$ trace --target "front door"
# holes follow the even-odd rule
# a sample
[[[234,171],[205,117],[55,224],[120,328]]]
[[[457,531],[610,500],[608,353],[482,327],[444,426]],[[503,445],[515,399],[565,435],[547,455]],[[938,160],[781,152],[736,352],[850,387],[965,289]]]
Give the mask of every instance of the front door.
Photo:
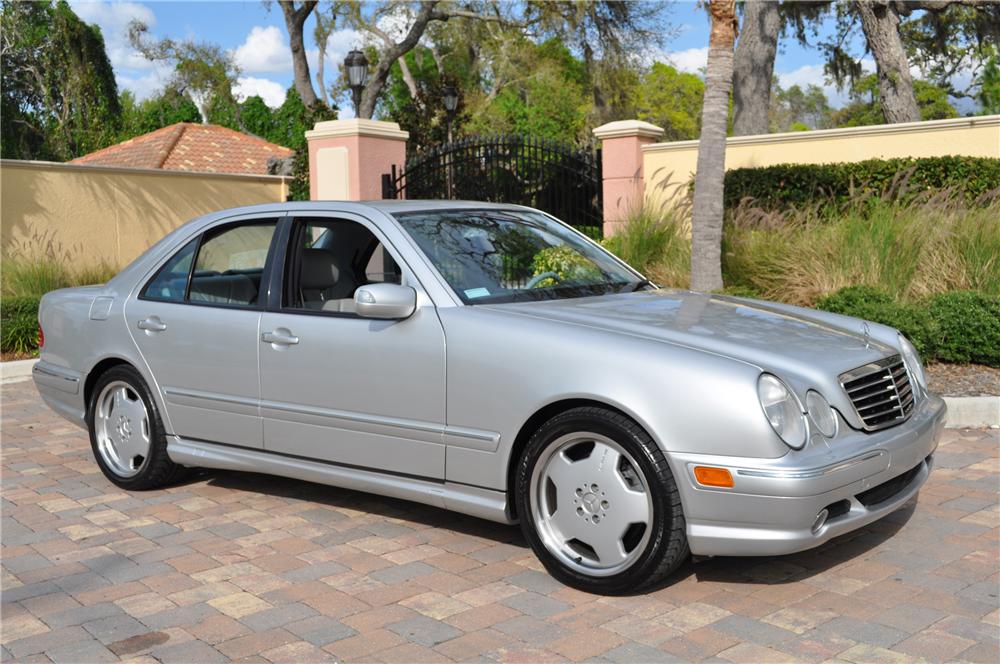
[[[405,265],[401,264],[379,231],[364,218],[347,216],[298,219],[291,225],[284,269],[284,285],[279,310],[262,314],[260,345],[261,400],[266,450],[377,471],[440,479],[444,478],[445,452],[442,433],[445,420],[445,343],[443,330],[432,303]],[[353,312],[353,293],[361,284],[389,281],[414,287],[418,294],[418,308],[410,318],[398,321],[363,319]]]
[[[267,292],[261,281],[277,222],[250,220],[211,229],[176,252],[126,307],[126,317],[133,337],[156,382],[166,408],[171,433],[188,438],[261,449],[263,442],[259,410],[258,367],[259,323]]]

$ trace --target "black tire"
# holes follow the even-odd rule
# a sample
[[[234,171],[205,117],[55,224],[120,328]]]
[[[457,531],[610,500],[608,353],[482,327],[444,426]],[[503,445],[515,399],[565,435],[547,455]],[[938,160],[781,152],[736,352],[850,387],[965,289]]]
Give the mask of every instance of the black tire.
[[[128,490],[147,490],[160,488],[180,480],[186,473],[187,469],[173,462],[167,454],[167,442],[164,427],[156,404],[143,378],[132,366],[123,364],[112,367],[100,376],[94,386],[87,408],[86,418],[93,454],[98,465],[107,479],[119,487]],[[149,457],[144,463],[139,473],[130,477],[123,477],[115,473],[108,465],[99,453],[95,422],[97,402],[105,387],[116,381],[125,382],[143,402],[148,414],[150,433]]]
[[[567,585],[591,593],[613,595],[632,593],[661,582],[689,558],[684,515],[676,483],[662,451],[646,432],[632,420],[616,412],[596,407],[579,407],[557,415],[540,427],[529,440],[518,463],[515,480],[516,507],[523,533],[532,548],[551,575]],[[651,492],[653,510],[652,529],[644,550],[627,569],[610,576],[590,576],[567,566],[547,549],[536,529],[531,502],[530,483],[535,466],[547,448],[561,437],[576,432],[591,432],[605,436],[620,445],[639,465]]]

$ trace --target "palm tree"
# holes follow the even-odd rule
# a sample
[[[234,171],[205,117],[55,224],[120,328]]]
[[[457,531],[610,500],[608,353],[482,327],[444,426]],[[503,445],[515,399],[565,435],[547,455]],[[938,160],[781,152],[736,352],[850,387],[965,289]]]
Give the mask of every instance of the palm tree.
[[[695,183],[692,213],[691,289],[705,291],[720,290],[723,286],[721,268],[721,251],[723,216],[723,194],[728,111],[733,79],[734,47],[738,26],[734,0],[710,0],[709,7],[711,18],[711,30]]]

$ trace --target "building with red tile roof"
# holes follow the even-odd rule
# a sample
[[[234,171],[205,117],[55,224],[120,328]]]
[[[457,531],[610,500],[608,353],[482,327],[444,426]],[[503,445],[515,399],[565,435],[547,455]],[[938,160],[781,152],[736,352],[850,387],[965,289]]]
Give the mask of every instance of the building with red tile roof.
[[[222,126],[187,123],[177,123],[74,159],[71,163],[132,168],[175,170],[194,172],[268,175],[268,163],[271,158],[282,159],[294,155],[291,149]]]

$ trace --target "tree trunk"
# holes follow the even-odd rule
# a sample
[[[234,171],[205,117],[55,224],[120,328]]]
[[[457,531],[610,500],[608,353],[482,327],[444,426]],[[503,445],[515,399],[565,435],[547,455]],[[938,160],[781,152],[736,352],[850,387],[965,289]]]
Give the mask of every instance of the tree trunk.
[[[735,11],[735,0],[712,0],[709,7],[712,22],[704,97],[692,212],[691,288],[702,292],[722,289],[721,260],[724,178],[728,108],[733,79],[734,54],[733,50],[738,23]]]
[[[857,3],[868,47],[876,61],[879,93],[885,119],[887,123],[915,122],[921,119],[918,105],[913,90],[913,83],[905,50],[899,30],[900,17],[894,1],[872,0],[861,0]]]
[[[733,107],[734,111],[733,134],[738,136],[765,134],[769,133],[769,119],[768,115],[774,65],[781,22],[777,0],[746,0],[742,27],[735,53],[733,85]]]
[[[293,63],[294,79],[294,85],[304,104],[308,108],[315,104],[318,100],[311,80],[304,42],[304,23],[317,5],[317,0],[306,0],[297,9],[293,0],[281,0],[279,4],[283,12],[289,37]]]

